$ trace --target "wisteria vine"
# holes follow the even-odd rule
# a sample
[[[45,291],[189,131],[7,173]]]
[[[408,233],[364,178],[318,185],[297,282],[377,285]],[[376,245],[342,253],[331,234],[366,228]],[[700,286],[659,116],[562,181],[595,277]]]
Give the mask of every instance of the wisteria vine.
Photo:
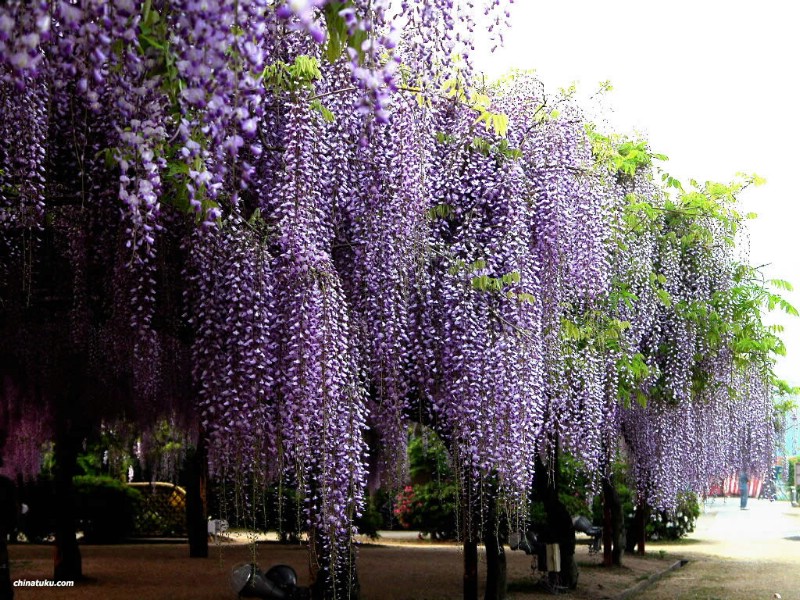
[[[299,489],[318,568],[331,596],[345,596],[352,581],[352,534],[368,490],[403,482],[408,423],[422,422],[437,432],[449,450],[463,492],[476,499],[488,481],[519,519],[534,478],[534,459],[567,449],[598,477],[605,473],[620,440],[630,457],[638,495],[658,507],[669,507],[682,487],[701,489],[727,469],[764,469],[771,449],[772,354],[780,349],[747,302],[762,291],[733,249],[741,219],[729,203],[741,187],[676,190],[673,198],[655,181],[648,148],[597,133],[571,98],[548,98],[533,75],[517,75],[493,87],[474,84],[469,59],[476,19],[508,20],[507,2],[387,1],[271,0],[16,1],[0,7],[0,351],[0,448],[7,469],[34,475],[36,450],[52,435],[60,384],[68,380],[88,419],[131,418],[145,429],[167,421],[185,429],[188,442],[207,440],[211,471],[217,477],[286,483]],[[481,514],[466,506],[465,522]]]

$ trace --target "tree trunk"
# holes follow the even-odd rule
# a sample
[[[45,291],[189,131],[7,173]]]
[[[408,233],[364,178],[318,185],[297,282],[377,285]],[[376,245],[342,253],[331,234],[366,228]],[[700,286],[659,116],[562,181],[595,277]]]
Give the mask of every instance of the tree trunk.
[[[484,534],[484,544],[486,551],[487,576],[486,581],[485,600],[505,600],[507,596],[507,569],[506,558],[501,538],[499,534],[499,520],[497,510],[497,500],[494,494],[490,495]]]
[[[463,596],[464,600],[478,600],[478,546],[479,532],[476,524],[477,510],[473,485],[471,481],[465,480],[459,493],[461,514],[461,534],[463,541],[464,553]]]
[[[609,496],[606,492],[607,484],[604,478],[603,483],[603,567],[610,567],[613,565],[612,544],[612,515],[611,502]]]
[[[464,600],[478,600],[478,545],[477,540],[464,540],[464,563],[463,586],[463,594]]]
[[[55,536],[54,581],[77,581],[82,579],[82,560],[76,536],[75,492],[73,482],[77,467],[77,457],[80,441],[75,432],[70,430],[70,421],[64,419],[57,427],[54,458],[55,460],[54,477]]]
[[[15,485],[12,480],[0,475],[0,600],[13,600],[14,590],[10,574],[10,563],[7,544],[7,536],[15,530],[18,512]]]
[[[647,523],[646,515],[647,511],[646,504],[642,499],[637,507],[635,516],[637,523],[638,545],[638,555],[645,555],[646,527],[646,521]]]
[[[186,492],[186,518],[190,558],[207,558],[209,553],[208,537],[207,492],[207,463],[206,456],[204,435],[201,431],[197,447],[186,456],[186,464],[187,485]]]
[[[578,568],[574,558],[575,550],[575,531],[571,516],[558,497],[558,482],[560,465],[558,459],[558,450],[556,447],[554,463],[551,470],[545,465],[540,456],[536,455],[535,464],[535,488],[539,497],[543,502],[547,518],[547,526],[541,534],[541,542],[548,544],[559,543],[561,565],[561,571],[559,577],[561,584],[571,589],[576,589],[578,578]]]
[[[604,517],[604,566],[621,566],[621,560],[625,545],[625,537],[624,518],[621,501],[612,475],[603,479]]]
[[[10,569],[10,562],[6,538],[7,533],[0,528],[0,600],[13,600],[14,592],[13,584],[11,580]]]

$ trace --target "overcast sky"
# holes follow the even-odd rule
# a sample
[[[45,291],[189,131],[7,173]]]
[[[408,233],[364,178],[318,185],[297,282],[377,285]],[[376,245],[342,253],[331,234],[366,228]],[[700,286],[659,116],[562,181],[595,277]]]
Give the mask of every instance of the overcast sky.
[[[800,137],[800,2],[765,0],[751,2],[707,0],[656,2],[624,0],[557,0],[517,0],[512,9],[512,29],[505,32],[505,46],[490,56],[487,44],[480,44],[475,57],[477,67],[494,78],[513,68],[535,69],[550,91],[577,81],[580,89],[592,93],[601,81],[610,80],[614,88],[605,100],[607,118],[619,132],[643,132],[654,151],[670,156],[665,168],[684,181],[688,179],[730,181],[738,171],[753,172],[767,179],[767,185],[743,193],[743,210],[757,212],[760,218],[749,223],[751,234],[751,264],[769,264],[766,276],[787,279],[800,289],[800,189],[798,162]],[[800,385],[800,318],[783,319],[788,356],[778,363],[779,375]],[[800,308],[800,291],[786,296]]]

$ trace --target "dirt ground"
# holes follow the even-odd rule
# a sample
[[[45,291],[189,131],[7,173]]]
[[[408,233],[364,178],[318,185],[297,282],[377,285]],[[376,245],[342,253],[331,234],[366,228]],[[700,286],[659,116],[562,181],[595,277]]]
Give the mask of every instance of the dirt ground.
[[[600,557],[589,557],[586,547],[579,546],[577,553],[581,571],[578,589],[564,597],[579,600],[598,600],[614,598],[684,557],[690,561],[631,598],[653,600],[768,600],[773,599],[800,600],[800,509],[784,503],[753,500],[746,511],[739,510],[738,501],[717,500],[706,505],[693,534],[677,543],[649,543],[647,558],[625,555],[625,568],[608,570],[599,566]],[[16,600],[110,600],[121,599],[154,600],[233,600],[236,596],[230,582],[230,573],[237,564],[256,562],[263,569],[282,562],[294,567],[303,586],[309,583],[308,558],[304,547],[262,542],[255,545],[255,558],[242,537],[212,546],[210,559],[189,559],[186,544],[151,544],[108,546],[82,546],[85,573],[88,579],[72,588],[16,588]],[[359,550],[359,568],[364,600],[455,600],[461,597],[463,555],[457,545],[421,542],[407,532],[388,532],[378,543],[364,543]],[[52,575],[52,546],[14,545],[10,547],[12,579],[46,579]],[[518,552],[507,552],[510,600],[551,596],[534,586],[530,557]]]
[[[189,559],[187,545],[169,544],[99,546],[82,546],[83,566],[87,580],[71,588],[16,588],[16,600],[108,600],[125,599],[148,600],[229,600],[236,597],[230,582],[230,573],[237,564],[253,562],[252,546],[230,543],[212,546],[210,559]],[[454,600],[461,597],[462,555],[457,545],[422,543],[363,544],[360,549],[358,561],[363,599],[368,600]],[[613,597],[670,564],[667,559],[626,557],[625,568],[605,569],[599,566],[600,558],[588,556],[586,548],[579,547],[577,554],[581,571],[578,588],[568,597],[584,600],[598,600]],[[53,547],[39,545],[12,545],[10,549],[12,579],[48,579],[52,574]],[[290,564],[296,571],[301,584],[307,585],[309,581],[307,552],[303,547],[260,542],[255,547],[255,561],[263,569],[278,563]],[[509,598],[520,599],[551,595],[535,589],[530,567],[531,558],[519,552],[508,552]]]

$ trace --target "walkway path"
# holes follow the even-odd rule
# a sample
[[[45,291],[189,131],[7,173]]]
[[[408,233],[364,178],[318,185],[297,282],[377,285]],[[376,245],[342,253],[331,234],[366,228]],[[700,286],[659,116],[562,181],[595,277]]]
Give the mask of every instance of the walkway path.
[[[794,508],[787,502],[770,502],[766,500],[750,500],[746,510],[740,510],[738,498],[725,500],[718,498],[707,504],[698,521],[696,531],[677,544],[650,544],[648,552],[664,551],[678,558],[689,558],[689,563],[637,597],[658,600],[754,600],[775,598],[776,592],[784,600],[800,600],[800,508]]]

